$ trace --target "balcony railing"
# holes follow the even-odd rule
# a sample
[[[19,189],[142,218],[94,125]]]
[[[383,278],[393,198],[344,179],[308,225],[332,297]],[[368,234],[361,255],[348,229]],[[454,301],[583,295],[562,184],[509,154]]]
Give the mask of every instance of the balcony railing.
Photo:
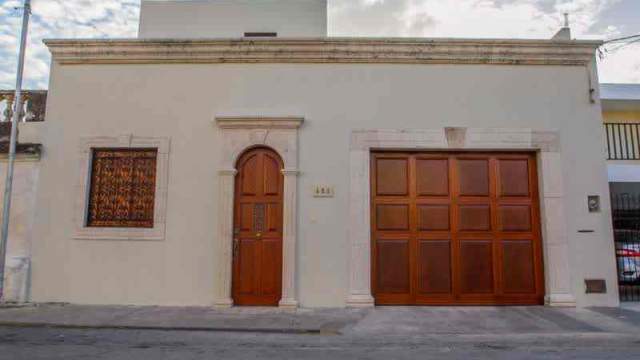
[[[606,140],[606,143],[608,155],[608,160],[640,160],[640,124],[634,123],[605,123]]]
[[[35,121],[44,121],[45,117],[47,94],[47,90],[28,90],[22,92],[23,105],[22,114],[23,112],[22,121],[30,122]],[[13,115],[15,94],[14,90],[0,90],[0,121],[10,121]]]

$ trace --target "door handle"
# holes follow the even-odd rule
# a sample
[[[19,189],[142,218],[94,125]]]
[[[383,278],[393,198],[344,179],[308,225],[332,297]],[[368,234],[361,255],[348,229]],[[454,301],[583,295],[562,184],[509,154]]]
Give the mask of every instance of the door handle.
[[[233,243],[233,257],[236,258],[237,258],[239,250],[239,240],[236,238],[234,238]]]
[[[256,235],[257,238],[261,238],[263,236],[262,232],[257,232]]]

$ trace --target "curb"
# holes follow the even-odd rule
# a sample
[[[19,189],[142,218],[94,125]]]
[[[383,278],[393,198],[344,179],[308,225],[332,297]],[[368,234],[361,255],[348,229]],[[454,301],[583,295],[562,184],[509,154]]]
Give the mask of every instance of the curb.
[[[339,335],[339,331],[320,329],[304,329],[282,328],[236,328],[214,327],[166,326],[147,326],[125,325],[112,325],[108,324],[88,325],[27,322],[0,322],[0,327],[15,328],[33,328],[56,329],[101,330],[128,330],[151,331],[173,331],[196,332],[216,332],[239,333],[287,334],[300,335]]]

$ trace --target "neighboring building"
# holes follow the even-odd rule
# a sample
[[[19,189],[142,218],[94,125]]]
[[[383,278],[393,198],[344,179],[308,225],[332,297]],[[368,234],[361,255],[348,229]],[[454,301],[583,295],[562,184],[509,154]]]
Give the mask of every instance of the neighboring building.
[[[35,201],[40,163],[41,147],[39,140],[42,122],[45,116],[46,91],[24,91],[23,96],[23,102],[25,106],[25,122],[19,124],[19,140],[16,150],[12,198],[12,212],[11,212],[5,274],[5,284],[3,300],[9,302],[26,302],[30,300],[31,252],[33,223],[35,219]],[[4,199],[4,194],[7,166],[7,156],[9,145],[12,112],[14,97],[14,91],[0,91],[0,201]]]
[[[158,305],[268,305],[318,307],[369,306],[375,304],[546,304],[558,306],[618,306],[617,282],[600,101],[594,55],[601,42],[568,40],[568,28],[553,40],[326,38],[326,1],[274,1],[247,10],[245,2],[238,2],[238,12],[226,1],[157,4],[143,1],[140,40],[46,40],[53,57],[33,241],[33,301],[38,302]],[[205,20],[229,17],[238,13],[238,27]],[[278,33],[274,39],[241,38],[248,32]],[[197,5],[198,21],[187,14]]]
[[[605,122],[608,160],[608,169],[610,182],[640,182],[640,136],[638,130],[638,124],[640,124],[640,84],[601,84],[601,93],[604,124]]]
[[[608,164],[608,170],[613,210],[614,235],[615,239],[620,290],[622,300],[640,301],[640,231],[640,174],[640,84],[602,84],[601,92]]]
[[[236,38],[245,36],[262,37],[314,37],[321,38],[327,36],[327,10],[326,1],[308,0],[228,0],[206,1],[150,1],[142,0],[139,33],[139,38],[178,38],[182,39],[207,38]]]

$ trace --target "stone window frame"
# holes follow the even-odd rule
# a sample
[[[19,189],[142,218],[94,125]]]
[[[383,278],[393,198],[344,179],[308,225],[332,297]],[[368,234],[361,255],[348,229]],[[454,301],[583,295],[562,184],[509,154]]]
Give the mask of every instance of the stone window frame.
[[[352,131],[350,143],[349,246],[349,286],[346,303],[350,307],[374,307],[374,300],[371,288],[370,169],[371,150],[398,150],[451,151],[471,150],[494,151],[536,151],[538,171],[545,283],[545,303],[549,306],[574,307],[576,302],[572,289],[571,276],[569,265],[568,232],[564,214],[565,198],[563,186],[562,157],[560,146],[560,134],[557,130],[540,131],[524,128],[437,128],[435,129],[365,129]]]
[[[78,180],[75,191],[76,195],[74,217],[75,230],[73,238],[80,240],[148,241],[161,241],[165,239],[168,190],[168,179],[170,144],[170,137],[140,137],[129,134],[115,137],[100,136],[90,137],[82,137],[78,149]],[[130,149],[141,149],[154,148],[158,151],[156,163],[156,179],[154,213],[154,228],[115,228],[87,227],[87,220],[92,163],[93,148],[107,149],[111,148]]]

